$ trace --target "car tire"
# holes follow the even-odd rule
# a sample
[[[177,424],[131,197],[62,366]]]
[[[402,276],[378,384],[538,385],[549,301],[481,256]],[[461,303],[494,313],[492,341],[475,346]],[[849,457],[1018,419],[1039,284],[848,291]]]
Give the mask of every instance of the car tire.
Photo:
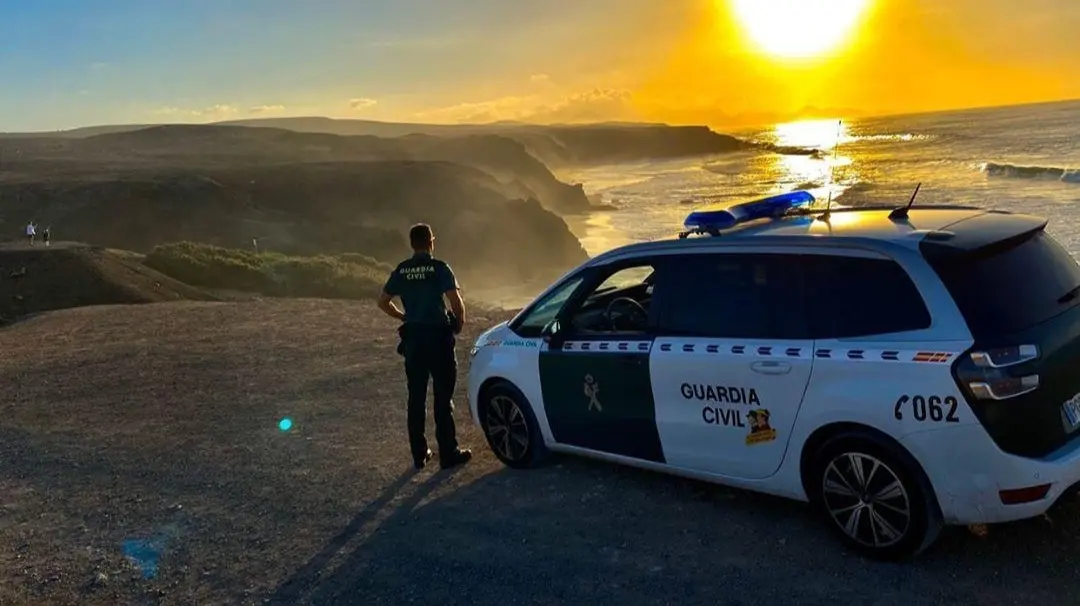
[[[936,541],[942,526],[941,516],[930,484],[918,463],[903,449],[868,433],[853,432],[837,435],[827,440],[813,458],[807,484],[811,501],[826,523],[845,545],[864,556],[877,560],[890,561],[908,560],[922,552]]]
[[[534,413],[527,399],[517,388],[506,382],[500,382],[484,390],[481,395],[478,410],[481,426],[489,447],[495,455],[504,465],[516,469],[526,469],[539,466],[547,457],[549,453]]]

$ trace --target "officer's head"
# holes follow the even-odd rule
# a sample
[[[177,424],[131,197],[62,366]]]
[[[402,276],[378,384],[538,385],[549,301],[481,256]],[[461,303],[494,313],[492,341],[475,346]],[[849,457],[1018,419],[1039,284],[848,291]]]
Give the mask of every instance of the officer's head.
[[[429,252],[433,250],[434,244],[434,236],[430,226],[422,222],[411,227],[409,234],[410,244],[414,251],[419,252]]]

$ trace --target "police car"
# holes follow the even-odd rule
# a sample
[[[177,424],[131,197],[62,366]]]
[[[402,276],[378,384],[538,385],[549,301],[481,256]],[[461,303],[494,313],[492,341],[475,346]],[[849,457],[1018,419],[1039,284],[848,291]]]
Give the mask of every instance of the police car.
[[[934,542],[942,525],[1004,522],[1041,515],[1080,480],[1080,265],[1044,230],[1047,220],[1035,216],[954,206],[904,206],[822,210],[808,192],[797,191],[730,207],[692,212],[681,237],[626,246],[595,257],[558,280],[514,318],[487,331],[474,344],[468,383],[471,411],[495,455],[510,468],[535,467],[552,451],[581,455],[811,502],[842,541],[871,557],[891,560],[913,556]]]

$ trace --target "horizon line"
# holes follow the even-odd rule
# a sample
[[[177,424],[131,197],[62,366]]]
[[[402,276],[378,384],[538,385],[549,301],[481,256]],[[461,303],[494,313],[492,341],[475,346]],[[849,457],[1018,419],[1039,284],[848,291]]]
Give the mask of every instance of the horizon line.
[[[725,128],[702,122],[675,123],[664,121],[624,120],[615,119],[599,121],[546,123],[507,119],[485,122],[463,122],[449,123],[397,121],[323,115],[298,115],[288,116],[236,118],[206,122],[190,122],[102,123],[50,130],[18,131],[0,131],[0,137],[27,136],[38,136],[69,133],[77,131],[101,128],[124,128],[141,129],[165,126],[228,126],[243,122],[268,122],[276,120],[324,120],[340,122],[365,122],[373,124],[445,128],[492,127],[503,125],[529,127],[582,127],[618,124],[629,125],[680,127],[703,127],[724,134],[716,129]],[[953,107],[940,109],[875,113],[865,113],[855,116],[805,114],[798,118],[739,124],[729,124],[726,128],[742,129],[812,120],[837,119],[847,121],[908,117],[976,111],[1076,103],[1080,102],[1080,97],[1027,102]]]

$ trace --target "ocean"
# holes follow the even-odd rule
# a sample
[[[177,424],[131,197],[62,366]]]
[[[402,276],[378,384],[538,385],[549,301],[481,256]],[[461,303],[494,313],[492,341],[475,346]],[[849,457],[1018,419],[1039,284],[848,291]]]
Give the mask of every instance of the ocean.
[[[823,202],[831,195],[837,206],[906,203],[918,183],[922,183],[916,203],[962,204],[1037,214],[1049,218],[1048,231],[1080,259],[1080,101],[866,119],[830,119],[796,122],[729,134],[753,140],[816,149],[813,156],[792,156],[755,152],[592,168],[559,175],[562,179],[583,183],[588,194],[596,194],[618,209],[566,220],[591,256],[626,243],[669,237],[678,231],[686,214],[696,207],[723,202],[733,202],[796,189],[807,189]]]

